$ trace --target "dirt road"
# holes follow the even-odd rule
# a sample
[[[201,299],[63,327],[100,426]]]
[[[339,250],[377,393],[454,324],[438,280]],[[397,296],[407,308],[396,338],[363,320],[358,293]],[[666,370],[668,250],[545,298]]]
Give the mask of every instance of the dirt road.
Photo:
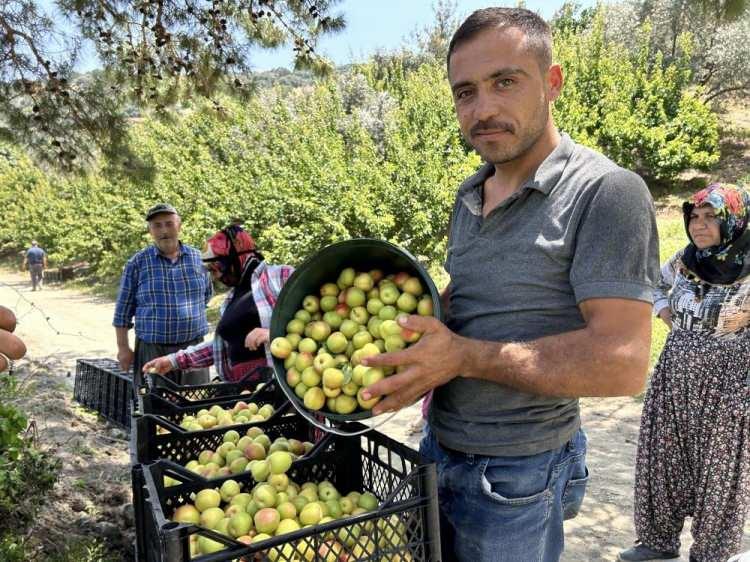
[[[641,405],[639,399],[589,399],[582,402],[583,423],[589,438],[588,463],[591,475],[587,496],[579,516],[566,524],[566,548],[562,561],[567,562],[615,561],[619,550],[629,545],[633,539],[632,508],[632,492],[635,448]],[[115,357],[115,336],[111,325],[113,302],[73,290],[52,286],[40,292],[31,292],[26,276],[8,270],[0,272],[0,303],[13,309],[19,318],[17,333],[26,341],[29,358],[44,361],[72,386],[76,357]],[[380,429],[415,448],[419,437],[407,434],[406,427],[419,412],[415,405],[397,416]],[[683,537],[683,561],[687,561],[687,546],[691,543],[687,525]],[[745,529],[745,549],[750,549],[750,524]]]

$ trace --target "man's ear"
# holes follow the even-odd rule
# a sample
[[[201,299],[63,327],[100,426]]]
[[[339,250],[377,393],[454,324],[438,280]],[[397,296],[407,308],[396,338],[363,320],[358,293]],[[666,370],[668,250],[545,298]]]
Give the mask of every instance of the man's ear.
[[[554,64],[549,67],[546,76],[547,86],[549,94],[549,100],[552,101],[556,100],[559,96],[562,90],[564,83],[564,79],[562,70],[559,64]]]

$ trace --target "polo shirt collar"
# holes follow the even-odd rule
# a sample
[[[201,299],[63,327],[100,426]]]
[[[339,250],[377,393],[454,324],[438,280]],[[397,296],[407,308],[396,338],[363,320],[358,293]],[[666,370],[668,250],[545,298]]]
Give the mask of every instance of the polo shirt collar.
[[[575,144],[567,133],[562,133],[560,143],[545,159],[530,177],[522,183],[519,191],[526,189],[535,189],[547,197],[557,184],[561,177],[565,167],[573,152]],[[486,162],[475,174],[470,177],[460,186],[458,196],[473,214],[481,215],[483,200],[482,186],[486,180],[494,174],[494,165]]]

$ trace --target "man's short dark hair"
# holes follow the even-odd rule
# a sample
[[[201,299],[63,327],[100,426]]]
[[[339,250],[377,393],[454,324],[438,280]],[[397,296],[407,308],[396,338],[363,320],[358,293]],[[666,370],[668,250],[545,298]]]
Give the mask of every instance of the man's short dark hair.
[[[454,34],[450,42],[447,57],[447,65],[450,69],[450,58],[456,48],[486,30],[496,28],[518,28],[525,34],[528,49],[535,55],[543,72],[547,70],[552,63],[552,39],[550,27],[537,13],[522,8],[490,7],[474,11],[460,26]]]

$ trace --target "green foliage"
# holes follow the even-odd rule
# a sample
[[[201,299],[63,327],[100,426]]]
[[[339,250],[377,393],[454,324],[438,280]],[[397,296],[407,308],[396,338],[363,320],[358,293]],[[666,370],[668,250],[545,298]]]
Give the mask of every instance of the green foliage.
[[[575,34],[585,31],[591,24],[596,13],[596,8],[582,8],[580,3],[568,0],[556,11],[550,22],[549,22],[554,34]]]
[[[450,92],[442,63],[422,66],[401,84],[392,86],[399,103],[385,157],[392,164],[390,188],[387,195],[394,221],[391,238],[411,249],[413,253],[425,256],[431,260],[442,260],[444,256],[448,222],[457,186],[480,166],[480,159],[475,153],[467,154],[456,121]]]
[[[44,452],[38,450],[31,444],[24,441],[24,445],[16,459],[0,452],[0,532],[7,530],[21,530],[32,521],[36,513],[42,506],[44,498],[55,484],[60,466],[59,460]]]
[[[639,50],[633,55],[617,44],[605,41],[603,17],[601,11],[587,30],[576,34],[564,32],[557,36],[555,58],[563,67],[566,78],[563,94],[555,104],[554,112],[558,125],[580,142],[599,149],[622,166],[636,171],[649,180],[672,180],[682,171],[689,168],[706,169],[718,161],[718,125],[716,117],[698,96],[699,92],[690,88],[690,70],[685,57],[665,65],[661,52],[653,53],[648,39],[650,30],[646,25],[640,32]],[[684,53],[689,53],[689,37],[681,38]]]
[[[61,549],[51,553],[44,553],[44,562],[116,562],[123,560],[121,556],[109,552],[103,542],[99,539],[80,539],[67,544],[61,545]],[[29,562],[29,560],[38,560],[38,557],[32,558],[28,551],[26,538],[12,533],[0,536],[0,559],[4,562]]]
[[[151,109],[168,118],[180,102],[201,98],[210,99],[222,92],[231,92],[241,99],[254,92],[250,61],[253,47],[273,48],[292,43],[296,68],[323,75],[331,72],[331,64],[313,51],[320,36],[340,31],[346,25],[342,15],[330,13],[340,0],[279,0],[257,3],[233,0],[211,3],[134,2],[130,0],[60,0],[54,3],[29,0],[0,3],[0,136],[23,146],[40,160],[66,170],[80,170],[94,161],[101,150],[107,157],[127,150],[127,111]],[[101,69],[80,77],[75,70],[82,40],[86,40],[95,50]]]
[[[750,92],[750,79],[747,72],[747,61],[750,54],[750,43],[747,38],[750,27],[750,3],[746,0],[623,0],[606,3],[607,35],[628,50],[638,52],[641,39],[631,31],[650,21],[649,41],[652,52],[662,52],[668,62],[685,57],[685,53],[681,53],[680,36],[689,32],[693,46],[686,59],[691,71],[691,80],[693,84],[701,87],[701,95],[704,100],[725,99],[738,96],[747,97]]]
[[[444,62],[422,44],[421,51],[378,56],[335,77],[291,89],[288,85],[264,89],[258,97],[241,102],[229,97],[187,104],[173,119],[150,116],[131,121],[129,152],[104,159],[87,176],[69,177],[56,175],[36,167],[20,149],[0,146],[0,199],[5,219],[0,226],[0,251],[19,251],[34,236],[49,253],[53,265],[85,259],[101,277],[117,278],[127,258],[150,242],[143,218],[144,211],[157,201],[173,202],[183,217],[182,241],[200,246],[211,233],[237,217],[245,224],[270,262],[296,264],[325,245],[341,239],[365,236],[391,240],[433,265],[443,262],[449,216],[457,185],[477,168],[481,160],[461,139],[446,78]],[[708,167],[718,159],[716,118],[692,90],[687,59],[665,59],[649,45],[649,28],[642,29],[636,54],[606,40],[602,10],[577,16],[573,2],[556,19],[556,57],[563,65],[567,83],[553,110],[558,125],[580,142],[600,150],[619,163],[651,179],[669,180],[685,169]],[[431,36],[444,38],[445,25],[437,26]],[[450,4],[443,2],[444,22],[450,21]],[[681,39],[680,53],[689,53],[688,37]]]
[[[688,241],[685,231],[683,218],[681,214],[662,216],[658,217],[658,225],[660,246],[660,263],[664,263],[673,256],[676,252],[685,247]]]
[[[32,235],[37,238],[55,263],[86,259],[102,276],[117,277],[127,257],[148,243],[143,217],[144,210],[160,199],[170,201],[179,209],[183,218],[182,240],[199,246],[212,232],[238,216],[252,233],[270,262],[295,264],[325,245],[341,239],[363,236],[387,239],[403,245],[428,260],[440,259],[444,250],[445,231],[456,185],[474,170],[479,161],[475,155],[467,156],[459,135],[442,64],[421,66],[417,71],[393,76],[382,86],[374,89],[361,73],[292,91],[274,90],[243,105],[224,98],[220,104],[197,104],[170,123],[149,118],[131,128],[133,166],[141,166],[142,174],[115,175],[106,166],[86,177],[68,178],[43,173],[18,151],[7,149],[0,161],[0,201],[6,208],[6,222],[0,226],[0,244],[14,250],[24,246]]]
[[[43,504],[43,500],[56,481],[60,465],[59,460],[46,453],[39,450],[20,434],[26,427],[27,421],[23,414],[11,403],[18,391],[15,381],[11,376],[0,376],[0,559],[9,562],[26,560],[22,534]]]
[[[664,263],[668,260],[679,250],[684,247],[687,243],[683,219],[681,214],[657,216],[657,223],[659,235],[660,260],[660,264]],[[652,323],[652,335],[651,344],[650,363],[651,369],[656,364],[668,334],[669,330],[665,323],[657,317],[654,317]]]
[[[27,557],[24,538],[16,534],[7,531],[5,534],[0,535],[0,559],[4,562],[27,562],[28,558]]]
[[[11,404],[7,400],[16,394],[17,388],[15,379],[8,375],[0,375],[0,396],[5,400],[0,400],[0,453],[8,462],[16,460],[23,449],[24,442],[20,435],[27,425],[27,421],[23,414],[19,411]],[[0,472],[0,483],[4,475]],[[2,501],[2,496],[0,496],[0,501]]]
[[[64,545],[61,551],[51,554],[46,558],[47,562],[117,562],[123,559],[122,557],[109,551],[104,543],[99,539],[82,539],[69,544]]]

